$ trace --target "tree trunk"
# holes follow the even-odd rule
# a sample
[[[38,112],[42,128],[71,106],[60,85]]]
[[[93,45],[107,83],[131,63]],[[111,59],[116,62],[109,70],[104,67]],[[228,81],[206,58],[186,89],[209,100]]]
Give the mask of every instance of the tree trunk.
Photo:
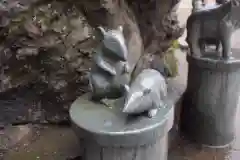
[[[152,63],[150,60],[141,64],[142,59],[146,59],[145,55],[152,56],[156,55],[161,58],[174,40],[178,38],[182,32],[178,25],[177,17],[175,13],[175,7],[178,2],[177,0],[107,0],[81,1],[71,0],[67,1],[57,0],[9,0],[0,2],[0,98],[0,112],[4,114],[0,119],[0,123],[24,123],[31,122],[42,123],[51,122],[56,123],[68,119],[68,106],[78,96],[84,93],[88,90],[88,80],[87,75],[89,71],[93,50],[96,45],[96,43],[92,37],[95,27],[102,26],[108,29],[116,28],[119,25],[123,25],[124,33],[129,51],[129,59],[132,65],[131,70],[133,73],[137,65],[139,71],[145,64]],[[160,71],[165,65],[159,65]]]

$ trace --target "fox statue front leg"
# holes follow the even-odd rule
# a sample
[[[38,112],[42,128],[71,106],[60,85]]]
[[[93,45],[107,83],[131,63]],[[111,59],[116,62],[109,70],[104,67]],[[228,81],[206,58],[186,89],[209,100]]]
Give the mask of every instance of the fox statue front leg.
[[[221,26],[220,27],[220,37],[222,45],[222,58],[225,59],[229,59],[231,56],[231,38],[233,30],[233,27],[229,25],[226,23],[222,22]]]
[[[202,53],[201,52],[201,48],[199,44],[200,36],[201,32],[200,27],[200,22],[196,21],[197,22],[194,22],[190,29],[188,31],[187,39],[186,39],[189,45],[190,50],[190,54],[195,57],[201,57]]]

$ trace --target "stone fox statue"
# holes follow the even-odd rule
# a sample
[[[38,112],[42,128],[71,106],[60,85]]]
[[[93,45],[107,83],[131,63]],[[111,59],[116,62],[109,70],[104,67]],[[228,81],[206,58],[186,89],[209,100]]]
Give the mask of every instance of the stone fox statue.
[[[134,80],[129,87],[126,86],[127,90],[127,94],[125,96],[125,100],[124,105],[123,112],[127,114],[140,114],[146,112],[147,112],[150,118],[156,115],[159,108],[164,107],[165,107],[166,104],[165,104],[167,96],[167,85],[165,79],[161,74],[161,73],[156,70],[152,69],[144,69]]]
[[[93,59],[93,65],[90,72],[89,82],[92,93],[92,100],[99,101],[104,98],[111,99],[115,99],[123,96],[125,92],[125,85],[129,83],[130,79],[129,70],[127,59],[128,52],[123,34],[123,30],[121,26],[119,26],[118,29],[114,30],[105,31],[102,27],[98,27],[97,29],[99,33],[100,40],[100,44],[96,50]]]
[[[187,21],[187,36],[186,40],[189,45],[190,51],[192,55],[196,57],[200,57],[204,51],[205,45],[214,44],[218,51],[220,43],[222,46],[222,58],[226,59],[230,58],[231,54],[231,36],[233,32],[240,27],[239,21],[240,19],[240,9],[239,0],[231,0],[221,5],[217,5],[212,7],[203,8],[198,11],[192,13],[189,17]]]

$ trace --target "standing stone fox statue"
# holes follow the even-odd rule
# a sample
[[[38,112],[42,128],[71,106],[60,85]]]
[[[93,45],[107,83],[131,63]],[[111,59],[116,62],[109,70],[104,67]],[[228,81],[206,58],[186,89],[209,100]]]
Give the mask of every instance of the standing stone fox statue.
[[[99,33],[100,41],[101,41],[93,57],[93,65],[90,72],[89,82],[92,93],[92,100],[99,101],[104,98],[111,99],[116,99],[122,97],[125,93],[125,85],[129,83],[130,79],[130,75],[129,70],[127,59],[128,52],[123,34],[123,30],[122,26],[119,26],[118,29],[114,30],[105,31],[102,27],[98,27],[97,29]]]
[[[239,0],[231,0],[221,5],[217,5],[209,7],[204,7],[192,13],[189,17],[187,21],[187,36],[186,40],[189,45],[190,53],[195,57],[201,57],[206,45],[214,44],[218,51],[220,43],[222,46],[222,51],[221,58],[225,59],[229,59],[231,56],[231,36],[234,31],[240,28],[240,5]]]

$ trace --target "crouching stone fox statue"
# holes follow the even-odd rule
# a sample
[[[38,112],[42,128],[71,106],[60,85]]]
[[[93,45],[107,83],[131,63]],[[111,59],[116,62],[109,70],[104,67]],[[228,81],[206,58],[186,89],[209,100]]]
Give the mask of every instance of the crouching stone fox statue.
[[[123,110],[124,113],[131,114],[140,114],[146,112],[147,112],[150,118],[156,115],[159,108],[164,107],[165,107],[166,104],[165,104],[167,96],[167,85],[165,79],[161,74],[161,73],[156,70],[152,69],[144,69],[136,78],[131,84],[130,87],[125,87],[128,88],[127,93],[125,96],[125,102]]]
[[[189,45],[190,51],[192,56],[197,57],[201,57],[204,50],[205,45],[214,44],[218,50],[220,43],[222,46],[222,51],[221,58],[225,59],[229,59],[231,55],[231,35],[235,30],[240,28],[240,0],[231,0],[221,5],[217,5],[210,7],[204,7],[192,13],[189,17],[187,21],[187,36],[186,40]]]
[[[96,50],[93,58],[93,62],[92,67],[90,73],[89,82],[91,90],[92,96],[92,100],[99,101],[104,98],[111,99],[116,99],[122,97],[125,93],[125,85],[129,83],[130,79],[130,75],[129,70],[127,59],[128,52],[123,34],[123,29],[120,25],[117,29],[106,31],[101,27],[97,28],[99,35],[100,40],[100,44]]]

